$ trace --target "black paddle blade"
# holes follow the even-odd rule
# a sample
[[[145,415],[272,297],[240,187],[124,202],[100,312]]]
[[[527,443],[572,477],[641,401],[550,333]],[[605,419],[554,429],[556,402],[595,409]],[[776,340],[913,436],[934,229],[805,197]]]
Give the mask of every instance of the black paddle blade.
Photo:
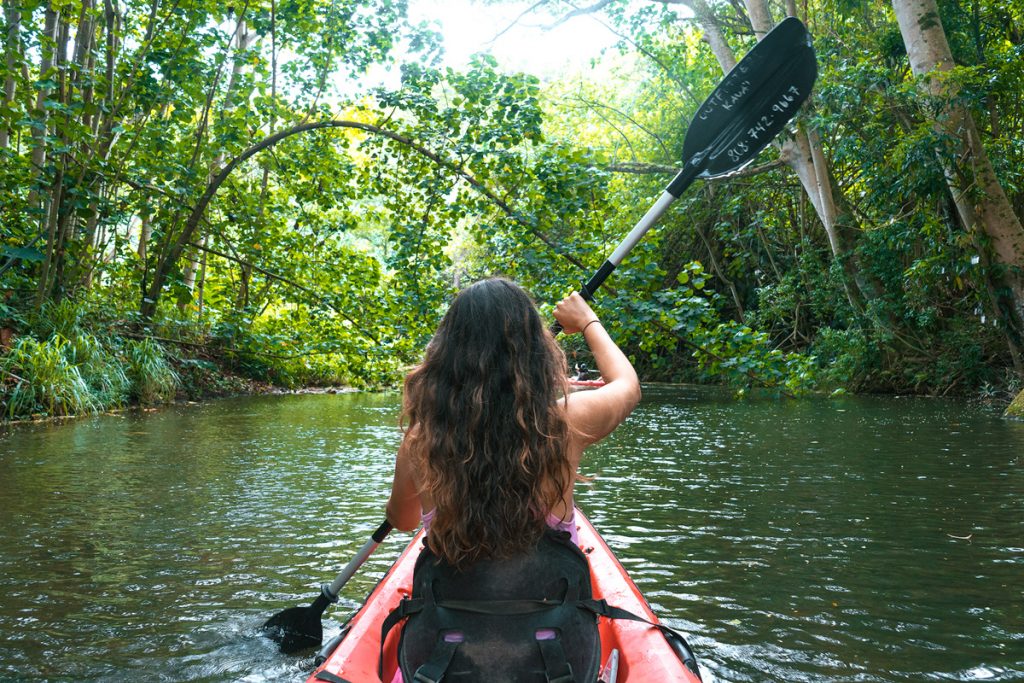
[[[286,654],[293,654],[309,648],[317,647],[321,644],[323,635],[321,619],[323,613],[323,609],[317,609],[315,605],[310,607],[294,607],[282,611],[272,617],[263,625],[262,630],[265,636],[278,643],[280,651]]]
[[[708,177],[731,172],[749,162],[783,130],[809,95],[817,74],[813,50],[808,47],[795,56],[793,60],[775,72],[755,88],[753,96],[746,106],[747,114],[737,119],[720,137],[708,155],[702,175]]]
[[[806,28],[798,18],[789,17],[776,26],[730,71],[694,115],[684,141],[683,160],[688,164],[694,164],[700,176],[709,177],[733,171],[752,160],[785,126],[809,95],[817,75],[815,54]],[[669,185],[668,191],[678,197],[684,188]]]

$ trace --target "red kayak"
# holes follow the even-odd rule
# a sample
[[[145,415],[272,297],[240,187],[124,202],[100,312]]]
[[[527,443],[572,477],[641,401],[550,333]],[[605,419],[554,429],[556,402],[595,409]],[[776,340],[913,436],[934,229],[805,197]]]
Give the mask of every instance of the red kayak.
[[[422,545],[422,529],[369,596],[364,604],[345,626],[341,640],[320,667],[310,677],[306,683],[343,680],[350,683],[380,683],[378,664],[382,623],[403,597],[411,594],[414,565]],[[635,621],[600,617],[601,661],[605,662],[600,680],[604,683],[699,683],[700,679],[684,665],[683,658],[692,657],[686,645],[651,625]],[[576,517],[581,548],[589,559],[594,597],[639,616],[653,623],[658,623],[657,617],[607,545],[584,515],[577,508]],[[390,683],[395,675],[400,628],[389,632],[384,648],[384,683]]]

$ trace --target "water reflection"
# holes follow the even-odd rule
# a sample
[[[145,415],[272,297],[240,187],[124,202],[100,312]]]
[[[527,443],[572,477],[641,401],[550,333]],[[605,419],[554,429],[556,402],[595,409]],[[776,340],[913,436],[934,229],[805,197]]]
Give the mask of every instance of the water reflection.
[[[581,488],[578,499],[660,615],[689,634],[711,681],[1024,680],[1024,602],[1021,591],[1024,562],[1024,427],[959,403],[924,400],[848,399],[832,402],[735,401],[715,391],[650,387],[641,407],[611,440],[589,453],[584,467],[595,479]],[[263,620],[283,607],[308,603],[379,523],[398,437],[394,394],[251,398],[17,430],[0,442],[0,569],[5,597],[0,605],[0,678],[120,680],[133,676],[171,680],[304,680],[310,660],[281,656],[256,630]],[[327,622],[328,634],[371,588],[408,538],[400,535],[388,540],[349,586]]]

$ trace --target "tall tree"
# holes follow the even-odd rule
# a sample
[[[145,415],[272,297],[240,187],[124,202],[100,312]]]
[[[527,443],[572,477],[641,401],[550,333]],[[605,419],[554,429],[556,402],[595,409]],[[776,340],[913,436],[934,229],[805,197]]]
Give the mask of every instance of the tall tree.
[[[841,263],[845,278],[844,284],[848,299],[855,310],[864,311],[866,302],[879,296],[880,288],[859,264],[855,251],[860,232],[860,228],[842,190],[835,182],[826,153],[817,130],[811,126],[798,128],[793,135],[782,140],[780,144],[781,157],[795,172],[826,234],[833,256]],[[693,9],[705,32],[707,42],[712,46],[724,73],[731,69],[735,60],[722,33],[722,29],[704,0],[684,0]],[[759,41],[775,24],[766,0],[744,0],[751,28]]]
[[[925,107],[936,129],[947,143],[939,151],[939,156],[957,213],[966,230],[973,236],[983,257],[992,259],[996,265],[995,278],[1004,291],[996,293],[999,313],[1007,327],[1007,334],[1017,370],[1024,373],[1021,354],[1024,313],[1024,228],[1009,201],[983,145],[976,122],[963,100],[954,61],[935,0],[893,0],[893,5],[913,73],[919,78],[922,90],[930,99],[930,106]]]

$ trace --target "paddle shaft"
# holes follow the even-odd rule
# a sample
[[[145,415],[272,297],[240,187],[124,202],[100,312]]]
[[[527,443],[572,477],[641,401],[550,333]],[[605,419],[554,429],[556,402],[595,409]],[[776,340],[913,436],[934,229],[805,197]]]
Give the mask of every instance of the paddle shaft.
[[[341,571],[331,584],[322,586],[324,593],[332,602],[336,601],[341,588],[347,583],[361,566],[373,553],[379,545],[387,536],[393,527],[386,519],[377,529],[359,551]]]
[[[660,219],[672,204],[687,189],[703,170],[702,162],[705,157],[692,160],[680,171],[662,194],[605,261],[602,265],[580,289],[579,293],[587,301],[591,301],[596,291],[643,237]],[[552,325],[551,332],[557,336],[562,330],[561,324],[557,322]]]
[[[677,175],[662,194],[588,281],[581,287],[580,294],[585,300],[590,301],[596,291],[649,230],[656,224],[674,201],[687,189],[703,170],[703,158],[691,160]]]

